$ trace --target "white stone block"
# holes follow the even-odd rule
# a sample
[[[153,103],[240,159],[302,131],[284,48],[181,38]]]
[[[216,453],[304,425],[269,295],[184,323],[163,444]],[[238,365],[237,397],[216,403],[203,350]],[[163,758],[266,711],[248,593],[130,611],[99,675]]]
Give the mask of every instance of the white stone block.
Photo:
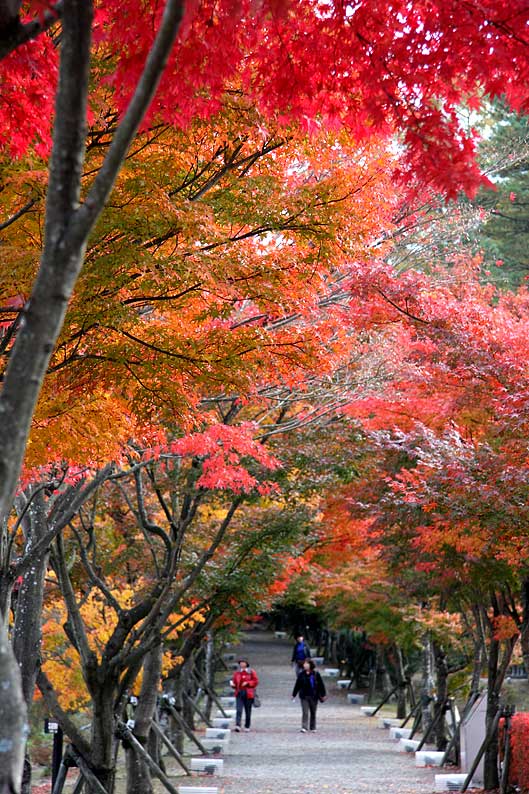
[[[337,686],[341,689],[347,689],[351,683],[351,679],[341,679],[337,681]]]
[[[434,751],[428,751],[422,750],[415,753],[415,764],[417,767],[432,766],[440,766],[442,760],[444,756],[444,752]]]
[[[466,774],[439,774],[435,776],[435,792],[460,791],[467,776]]]
[[[323,671],[323,675],[327,677],[331,677],[336,678],[338,677],[340,672],[338,668],[324,668]]]
[[[402,724],[402,720],[394,718],[380,718],[379,723],[380,727],[387,729],[394,727],[398,727]]]
[[[217,774],[221,774],[223,771],[223,759],[200,757],[202,758],[191,758],[190,763],[190,767],[191,771],[201,772],[212,775]]]
[[[236,710],[234,709],[227,708],[223,707],[224,712],[226,716],[226,717],[223,718],[226,719],[230,720],[236,716]],[[215,713],[215,718],[222,718],[223,714],[219,712]]]
[[[231,730],[228,728],[224,728],[220,727],[218,728],[206,728],[205,734],[205,738],[212,739],[222,739],[228,742],[231,736]]]
[[[364,716],[368,716],[369,717],[373,715],[377,707],[373,706],[361,706],[361,711]]]
[[[324,657],[312,657],[312,661],[316,664],[314,665],[322,665],[324,662]]]
[[[397,750],[410,753],[415,753],[421,741],[407,738],[401,738],[398,743]]]
[[[218,787],[201,787],[183,786],[179,786],[178,789],[179,794],[219,794],[219,790]]]
[[[205,749],[211,752],[220,754],[226,750],[228,742],[226,740],[213,738],[202,738],[202,744]]]
[[[287,637],[287,633],[284,631],[276,631],[275,633],[275,637],[279,639],[284,639]]]
[[[231,719],[222,717],[216,717],[211,720],[213,728],[220,728],[227,729],[230,727]]]
[[[410,738],[412,732],[412,728],[391,727],[389,730],[390,734],[390,738],[394,740],[406,739]]]
[[[348,702],[352,704],[359,705],[363,703],[365,699],[365,698],[364,694],[348,693],[347,698]]]
[[[226,707],[231,708],[235,707],[235,698],[232,694],[228,696],[222,696],[220,697],[220,701],[223,707]]]
[[[224,653],[222,658],[223,658],[224,661],[229,662],[235,661],[235,654],[233,653]]]

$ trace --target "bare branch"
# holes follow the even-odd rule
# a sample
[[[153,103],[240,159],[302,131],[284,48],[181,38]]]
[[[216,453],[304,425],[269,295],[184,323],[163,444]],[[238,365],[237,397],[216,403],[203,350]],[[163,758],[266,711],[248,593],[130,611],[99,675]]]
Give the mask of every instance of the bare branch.
[[[15,222],[34,206],[35,202],[36,204],[38,199],[34,198],[26,202],[26,204],[19,210],[12,215],[5,221],[0,224],[0,231],[1,231],[7,228]]]

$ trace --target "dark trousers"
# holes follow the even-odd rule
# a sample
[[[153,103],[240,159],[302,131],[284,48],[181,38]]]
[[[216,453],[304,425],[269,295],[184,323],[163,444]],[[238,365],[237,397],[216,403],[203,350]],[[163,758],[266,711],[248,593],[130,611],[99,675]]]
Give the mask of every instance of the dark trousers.
[[[251,714],[253,703],[253,699],[249,699],[247,696],[247,692],[243,690],[238,693],[236,699],[236,725],[240,727],[241,723],[243,708],[245,713],[245,726],[243,727],[249,728],[251,723]]]
[[[300,698],[302,710],[302,728],[306,729],[315,730],[316,728],[316,714],[318,702],[317,698],[313,696]],[[310,717],[310,725],[309,722],[309,715]]]

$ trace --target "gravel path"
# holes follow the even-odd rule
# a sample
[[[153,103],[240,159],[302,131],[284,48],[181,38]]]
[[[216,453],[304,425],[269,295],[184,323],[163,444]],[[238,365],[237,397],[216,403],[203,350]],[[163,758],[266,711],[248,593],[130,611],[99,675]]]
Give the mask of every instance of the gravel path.
[[[230,745],[225,757],[224,776],[196,785],[216,785],[227,794],[273,794],[357,794],[362,792],[390,794],[430,794],[434,788],[434,769],[415,768],[413,756],[396,751],[394,742],[390,741],[387,731],[378,727],[378,717],[371,720],[362,715],[359,707],[348,704],[345,692],[340,692],[332,681],[327,686],[329,698],[318,710],[317,733],[300,733],[301,711],[298,699],[292,704],[291,695],[294,678],[290,665],[291,643],[260,632],[251,632],[237,651],[247,656],[260,677],[259,691],[264,705],[258,710],[254,709],[252,730],[249,734],[232,732]]]

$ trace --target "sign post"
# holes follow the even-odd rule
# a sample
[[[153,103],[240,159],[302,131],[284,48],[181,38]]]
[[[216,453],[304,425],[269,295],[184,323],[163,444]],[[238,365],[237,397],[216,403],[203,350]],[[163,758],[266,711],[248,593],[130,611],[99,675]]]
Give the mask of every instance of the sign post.
[[[63,731],[57,721],[45,719],[44,724],[44,733],[53,734],[52,770],[52,791],[53,791],[58,774],[62,759],[63,749]]]

